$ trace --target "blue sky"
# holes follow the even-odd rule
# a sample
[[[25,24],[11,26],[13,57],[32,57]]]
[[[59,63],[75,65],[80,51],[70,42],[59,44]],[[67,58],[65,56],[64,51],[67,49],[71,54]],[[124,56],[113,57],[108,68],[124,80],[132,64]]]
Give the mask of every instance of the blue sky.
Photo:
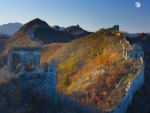
[[[119,24],[122,31],[133,32],[150,32],[150,0],[4,0],[0,0],[0,24],[3,24],[11,22],[20,22],[24,24],[25,23],[35,18],[39,18],[47,22],[50,26],[57,25],[63,26],[66,27],[72,25],[76,25],[78,24],[83,28],[90,31],[95,31],[103,27],[105,28],[110,27],[116,24]],[[142,4],[141,8],[137,8],[135,7],[135,3],[136,1],[140,1]]]

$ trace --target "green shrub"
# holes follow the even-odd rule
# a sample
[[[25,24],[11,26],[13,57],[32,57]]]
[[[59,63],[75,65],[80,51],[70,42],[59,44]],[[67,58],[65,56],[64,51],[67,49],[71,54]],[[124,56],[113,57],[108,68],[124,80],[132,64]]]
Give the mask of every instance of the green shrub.
[[[63,81],[64,85],[67,86],[71,83],[70,82],[69,77],[65,75]]]

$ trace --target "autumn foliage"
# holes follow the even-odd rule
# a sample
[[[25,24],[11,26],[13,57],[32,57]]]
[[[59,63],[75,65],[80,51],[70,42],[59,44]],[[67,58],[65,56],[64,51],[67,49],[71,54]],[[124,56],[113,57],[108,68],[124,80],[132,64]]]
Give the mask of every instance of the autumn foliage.
[[[119,33],[115,31],[102,29],[103,30],[97,31],[97,32],[82,38],[78,39],[75,40],[69,43],[67,43],[63,45],[59,48],[51,55],[50,56],[49,60],[54,59],[56,60],[57,64],[57,78],[58,82],[57,87],[58,92],[62,92],[67,95],[73,99],[78,100],[83,104],[104,109],[109,109],[117,104],[118,101],[114,101],[116,100],[120,100],[125,94],[125,86],[127,82],[123,82],[128,78],[128,74],[129,74],[133,65],[133,61],[126,61],[123,57],[123,49],[121,44],[120,43],[120,39],[123,38],[123,33],[119,32]],[[46,55],[47,53],[43,54]]]

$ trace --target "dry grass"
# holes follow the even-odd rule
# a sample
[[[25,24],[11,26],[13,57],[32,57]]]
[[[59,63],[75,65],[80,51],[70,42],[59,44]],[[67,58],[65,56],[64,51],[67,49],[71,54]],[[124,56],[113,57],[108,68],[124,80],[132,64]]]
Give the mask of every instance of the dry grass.
[[[55,43],[53,44],[48,44],[43,46],[42,52],[41,61],[40,60],[42,66],[43,65],[44,65],[50,57],[54,54],[56,54],[54,53],[64,45],[61,43]]]
[[[120,99],[124,96],[125,92],[123,87],[123,89],[118,88],[115,93],[117,95],[112,97],[109,96],[115,89],[118,85],[119,83],[122,79],[127,77],[131,67],[132,67],[133,63],[126,62],[124,58],[123,59],[122,51],[123,49],[121,44],[120,43],[120,39],[123,38],[123,33],[119,33],[114,31],[113,32],[109,30],[101,30],[86,37],[72,41],[72,42],[64,44],[59,48],[59,47],[55,49],[54,45],[52,48],[54,51],[51,55],[50,48],[42,58],[42,63],[46,58],[46,61],[50,61],[51,59],[55,59],[57,62],[58,69],[57,70],[57,78],[58,82],[57,87],[58,92],[62,92],[74,99],[79,100],[82,104],[89,105],[101,108],[110,108],[112,104],[112,98],[114,98],[114,100]],[[126,45],[126,48],[131,48],[129,44],[124,41],[123,43]],[[114,102],[113,101],[113,105],[116,105],[118,101]],[[111,99],[107,100],[108,96],[109,98]]]
[[[5,49],[6,54],[9,50],[16,48],[40,48],[41,46],[41,44],[37,42],[30,40],[32,39],[27,38],[27,36],[19,36],[21,37],[17,36],[19,37],[14,37],[10,38],[7,42],[7,46],[6,44]]]

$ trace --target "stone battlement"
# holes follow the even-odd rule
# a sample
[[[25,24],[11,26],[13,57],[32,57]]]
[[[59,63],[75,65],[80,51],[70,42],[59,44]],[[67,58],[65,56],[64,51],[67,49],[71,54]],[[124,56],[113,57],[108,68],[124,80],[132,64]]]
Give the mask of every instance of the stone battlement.
[[[41,51],[39,50],[26,50],[22,49],[24,50],[20,49],[19,50],[17,49],[18,50],[14,49],[16,50],[11,50],[8,54],[8,70],[11,72],[20,72],[33,71],[37,72],[39,70],[40,66],[40,61]]]
[[[49,97],[50,103],[50,107],[49,105],[50,110],[54,112],[56,110],[57,104],[57,99],[56,84],[57,80],[56,79],[56,66],[54,61],[49,65],[47,64],[45,68],[41,72],[40,65],[41,50],[36,48],[31,48],[33,49],[27,48],[15,48],[17,49],[12,49],[8,54],[8,65],[7,65],[9,72],[15,72],[22,81],[21,83],[28,82],[31,80],[31,79],[36,81],[37,79],[44,80],[44,82],[42,86],[41,84],[42,89],[46,91],[47,92],[44,92],[40,93],[40,95],[36,94],[33,94],[37,97],[42,97],[41,95],[44,95],[43,98],[45,97]]]

